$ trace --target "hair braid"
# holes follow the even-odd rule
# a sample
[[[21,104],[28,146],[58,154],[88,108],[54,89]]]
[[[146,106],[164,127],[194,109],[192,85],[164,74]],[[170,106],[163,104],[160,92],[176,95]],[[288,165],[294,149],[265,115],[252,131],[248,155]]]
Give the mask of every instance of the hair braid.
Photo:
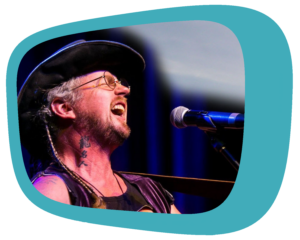
[[[46,122],[45,121],[45,125],[47,133],[47,134],[52,152],[54,160],[72,177],[88,191],[91,195],[94,201],[92,208],[96,208],[105,209],[106,207],[106,205],[102,198],[97,195],[91,187],[86,184],[78,174],[71,170],[61,161],[55,148],[53,143],[52,138],[50,133],[49,128]]]

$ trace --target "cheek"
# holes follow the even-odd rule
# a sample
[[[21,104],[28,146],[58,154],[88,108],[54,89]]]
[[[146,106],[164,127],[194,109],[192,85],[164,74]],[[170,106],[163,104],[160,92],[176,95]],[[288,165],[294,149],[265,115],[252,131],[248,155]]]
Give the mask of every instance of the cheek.
[[[95,91],[92,91],[85,96],[83,100],[82,98],[82,106],[83,106],[92,114],[94,114],[98,116],[108,117],[110,115],[111,111],[111,97],[106,91],[101,93],[99,89],[95,89]]]
[[[110,103],[106,102],[102,99],[96,99],[98,100],[94,100],[90,103],[90,107],[89,107],[92,114],[94,114],[98,116],[102,116],[105,117],[109,116],[110,112],[111,112],[110,107]]]

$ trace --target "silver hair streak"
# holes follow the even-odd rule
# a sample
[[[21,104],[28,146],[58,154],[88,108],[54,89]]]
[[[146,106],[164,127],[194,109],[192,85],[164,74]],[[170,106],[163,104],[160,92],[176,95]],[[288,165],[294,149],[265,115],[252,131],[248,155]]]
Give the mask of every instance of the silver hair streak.
[[[55,98],[60,98],[65,101],[71,103],[69,104],[74,105],[76,101],[80,100],[82,96],[81,92],[79,91],[71,91],[69,90],[79,85],[83,76],[79,77],[73,78],[66,82],[65,82],[61,85],[55,87],[48,91],[47,96],[47,106],[42,111],[48,115],[53,116],[52,112],[50,107],[52,102]]]

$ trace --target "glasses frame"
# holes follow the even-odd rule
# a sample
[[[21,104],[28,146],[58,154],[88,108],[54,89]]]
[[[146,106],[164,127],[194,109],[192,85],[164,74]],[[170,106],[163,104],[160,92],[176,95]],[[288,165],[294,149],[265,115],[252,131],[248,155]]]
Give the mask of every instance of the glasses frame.
[[[80,89],[82,90],[92,88],[96,88],[103,85],[107,85],[111,90],[114,90],[116,88],[117,84],[119,84],[129,89],[130,91],[130,87],[129,85],[127,86],[122,85],[122,80],[118,80],[115,76],[114,78],[114,82],[113,85],[108,84],[108,83],[105,77],[105,73],[108,71],[105,71],[102,76],[96,78],[87,82],[76,87],[70,90],[71,91],[75,90],[89,83],[97,80],[101,78],[104,78],[105,83],[100,84],[96,86],[88,87]],[[125,81],[127,82],[126,79]],[[124,83],[124,80],[123,81]]]

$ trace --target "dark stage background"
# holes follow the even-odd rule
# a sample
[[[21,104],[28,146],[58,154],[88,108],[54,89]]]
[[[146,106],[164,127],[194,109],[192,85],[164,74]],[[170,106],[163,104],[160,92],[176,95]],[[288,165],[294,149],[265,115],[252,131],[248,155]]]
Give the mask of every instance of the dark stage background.
[[[184,106],[190,109],[213,111],[234,112],[244,113],[244,106],[230,103],[215,97],[206,98],[202,96],[191,96],[165,84],[164,75],[154,49],[130,33],[117,29],[96,31],[62,37],[39,44],[27,53],[22,60],[19,68],[17,86],[18,92],[30,72],[41,62],[63,46],[80,39],[91,40],[109,40],[123,43],[138,51],[146,60],[146,69],[138,78],[131,81],[131,93],[128,100],[128,124],[132,130],[131,135],[127,141],[113,153],[111,160],[114,170],[184,177],[235,181],[237,173],[225,159],[212,148],[204,132],[194,127],[182,129],[177,129],[171,125],[169,118],[170,113],[176,106]],[[175,204],[181,213],[198,213],[208,211],[220,205],[223,201],[174,192]],[[226,130],[222,135],[227,147],[235,158],[239,161],[241,155],[243,134],[243,130]],[[23,147],[24,162],[27,172],[29,172],[29,155]]]

